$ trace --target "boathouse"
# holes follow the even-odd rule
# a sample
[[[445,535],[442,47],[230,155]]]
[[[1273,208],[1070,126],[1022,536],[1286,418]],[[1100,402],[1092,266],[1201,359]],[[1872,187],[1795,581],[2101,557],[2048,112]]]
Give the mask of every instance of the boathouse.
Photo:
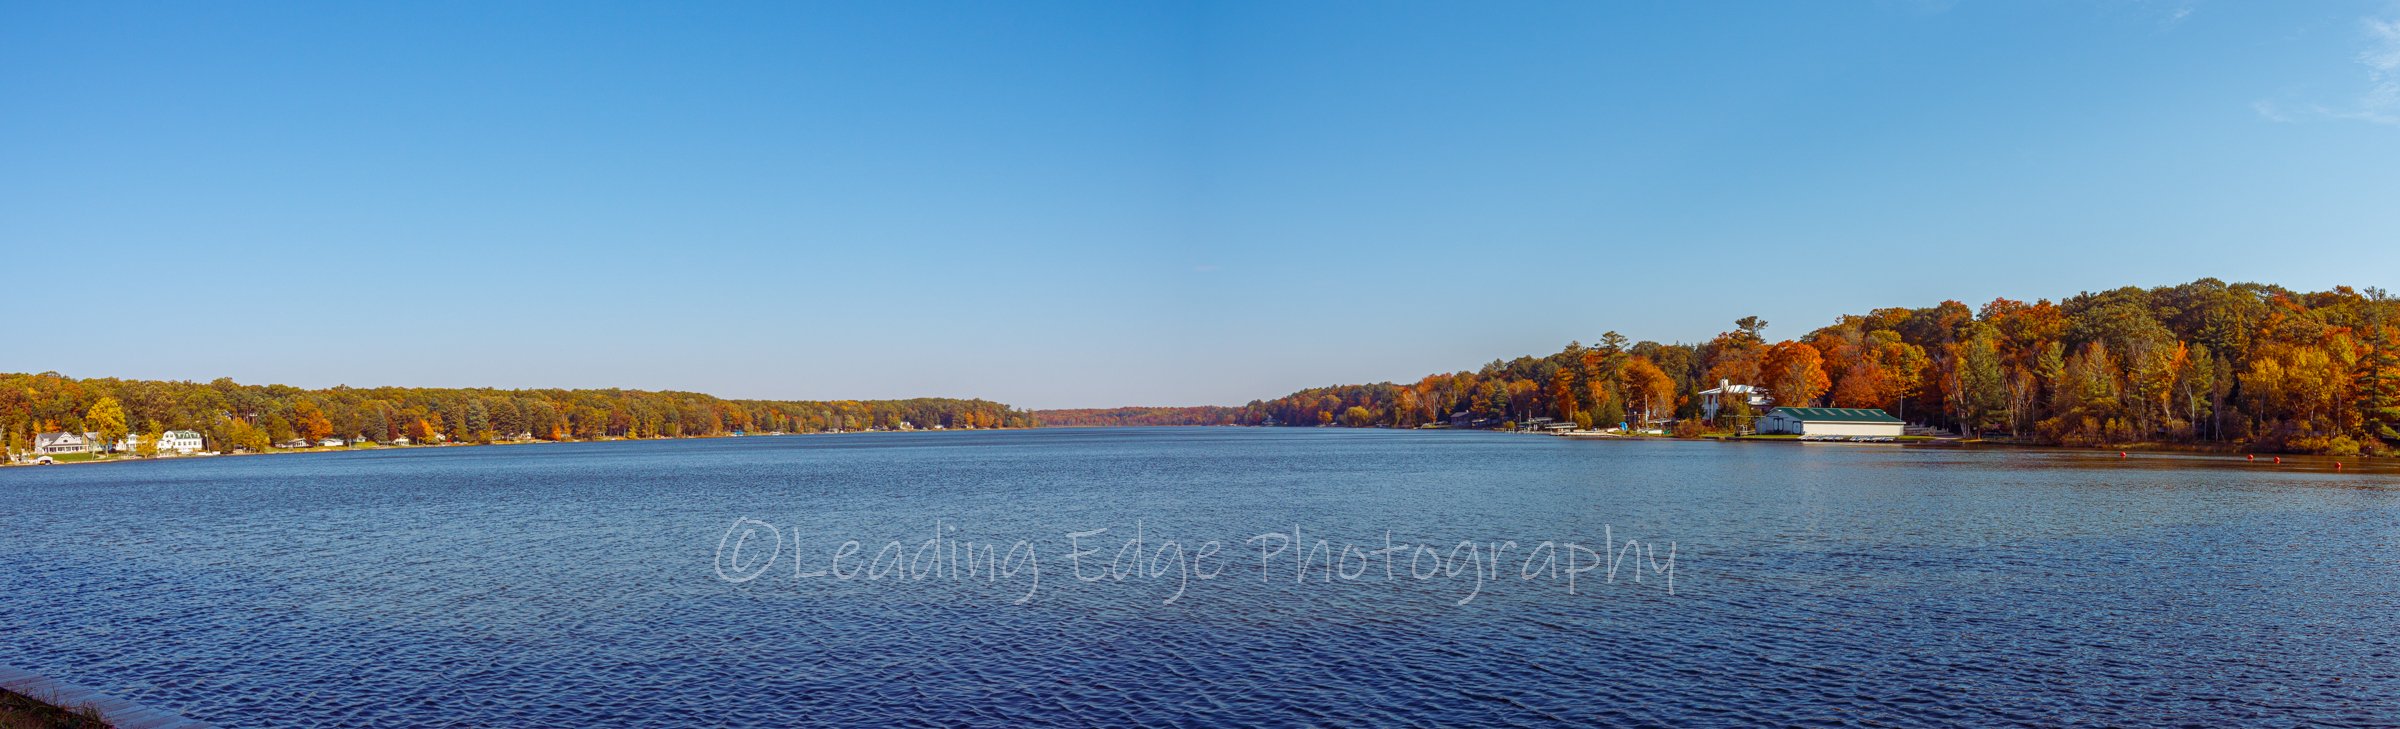
[[[1778,407],[1757,421],[1757,432],[1792,434],[1804,436],[1839,436],[1898,437],[1903,433],[1904,422],[1880,409],[1857,408]]]

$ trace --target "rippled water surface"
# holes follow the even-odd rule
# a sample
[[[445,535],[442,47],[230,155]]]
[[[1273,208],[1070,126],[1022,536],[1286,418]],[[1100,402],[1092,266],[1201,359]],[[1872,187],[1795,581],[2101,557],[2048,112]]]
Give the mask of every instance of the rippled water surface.
[[[228,726],[440,725],[479,726],[1100,725],[1333,726],[2165,724],[2400,725],[2400,476],[2215,459],[1853,446],[1586,441],[1481,433],[1244,429],[1153,429],[848,435],[407,450],[0,469],[0,661]]]

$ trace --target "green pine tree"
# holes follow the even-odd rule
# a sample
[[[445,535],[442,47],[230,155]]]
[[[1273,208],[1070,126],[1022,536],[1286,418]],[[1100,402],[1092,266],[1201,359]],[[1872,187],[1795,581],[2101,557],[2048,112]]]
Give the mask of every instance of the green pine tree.
[[[2400,443],[2400,336],[2393,328],[2385,327],[2378,330],[2372,342],[2372,350],[2360,360],[2357,378],[2357,392],[2363,427],[2368,435],[2390,442]]]

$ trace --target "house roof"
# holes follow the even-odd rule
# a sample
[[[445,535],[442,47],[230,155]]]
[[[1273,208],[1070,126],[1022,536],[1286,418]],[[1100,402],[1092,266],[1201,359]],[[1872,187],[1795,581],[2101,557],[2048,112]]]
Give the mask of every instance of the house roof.
[[[1737,384],[1719,387],[1700,391],[1696,394],[1723,394],[1729,391],[1733,393],[1764,393],[1764,388],[1751,385]]]
[[[179,438],[184,439],[198,438],[203,437],[197,431],[187,430],[171,430],[164,433],[162,437],[173,439]]]
[[[1772,413],[1783,413],[1792,418],[1806,422],[1857,422],[1898,424],[1904,422],[1880,409],[1864,408],[1824,408],[1802,407],[1784,407],[1775,409]]]

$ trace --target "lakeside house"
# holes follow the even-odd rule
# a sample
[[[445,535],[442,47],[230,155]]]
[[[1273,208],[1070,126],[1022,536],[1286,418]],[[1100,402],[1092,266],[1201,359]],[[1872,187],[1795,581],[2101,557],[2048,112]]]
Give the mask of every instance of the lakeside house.
[[[1459,428],[1485,428],[1494,426],[1499,422],[1494,418],[1479,416],[1470,411],[1463,410],[1453,413],[1448,420],[1450,427]]]
[[[58,455],[93,452],[99,439],[96,433],[49,432],[36,434],[33,452],[38,455]]]
[[[1723,403],[1739,398],[1755,410],[1767,407],[1772,404],[1772,398],[1765,389],[1757,386],[1744,384],[1734,384],[1727,380],[1721,379],[1718,387],[1698,392],[1705,420],[1714,420]]]
[[[159,453],[173,452],[184,455],[188,455],[201,451],[204,446],[204,440],[200,432],[189,430],[169,430],[160,435],[156,448]]]
[[[1861,437],[1896,438],[1903,434],[1904,422],[1880,409],[1866,408],[1828,408],[1778,407],[1758,421],[1758,432],[1800,435],[1804,437]]]

